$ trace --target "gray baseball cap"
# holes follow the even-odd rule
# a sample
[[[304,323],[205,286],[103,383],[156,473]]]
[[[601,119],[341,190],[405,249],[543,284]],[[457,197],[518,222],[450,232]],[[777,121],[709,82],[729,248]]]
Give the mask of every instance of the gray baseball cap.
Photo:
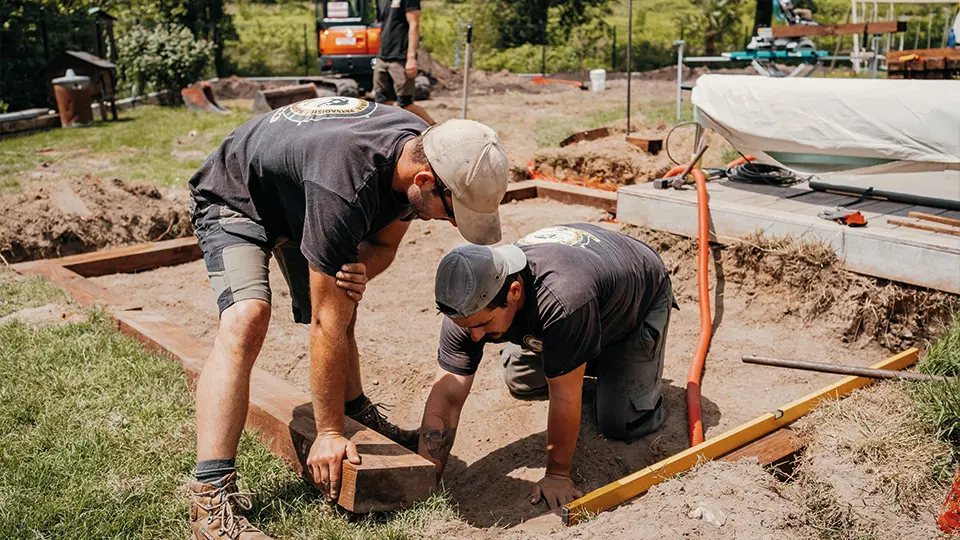
[[[518,246],[511,244],[494,248],[476,245],[465,245],[456,248],[443,257],[437,269],[435,285],[435,294],[436,302],[449,307],[456,312],[451,317],[466,318],[473,316],[489,305],[504,284],[507,276],[523,270],[527,264],[526,256]]]

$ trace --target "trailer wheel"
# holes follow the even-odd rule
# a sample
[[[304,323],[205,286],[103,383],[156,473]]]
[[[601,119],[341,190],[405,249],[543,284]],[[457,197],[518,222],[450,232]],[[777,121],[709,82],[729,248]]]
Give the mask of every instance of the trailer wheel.
[[[336,82],[337,92],[337,96],[352,97],[359,97],[359,86],[357,82],[351,79],[341,79]]]
[[[423,74],[419,74],[415,79],[414,88],[414,99],[418,101],[430,100],[431,86],[431,82],[429,78]]]

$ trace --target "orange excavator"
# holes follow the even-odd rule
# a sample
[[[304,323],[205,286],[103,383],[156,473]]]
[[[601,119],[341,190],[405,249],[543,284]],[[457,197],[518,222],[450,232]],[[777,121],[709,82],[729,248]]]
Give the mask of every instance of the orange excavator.
[[[316,19],[316,29],[318,36],[319,67],[322,74],[351,79],[356,82],[361,93],[372,89],[373,68],[379,51],[381,26],[376,20],[376,2],[367,0],[315,1]]]

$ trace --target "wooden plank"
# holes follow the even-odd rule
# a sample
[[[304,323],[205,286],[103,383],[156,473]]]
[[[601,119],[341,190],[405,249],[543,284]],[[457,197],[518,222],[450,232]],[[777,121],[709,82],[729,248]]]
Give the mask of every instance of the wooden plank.
[[[501,202],[501,204],[505,204],[509,202],[528,199],[537,197],[537,181],[531,180],[525,180],[527,181],[513,182],[509,184],[507,189]]]
[[[118,248],[75,255],[49,260],[51,262],[71,270],[84,277],[94,277],[117,273],[131,273],[191,262],[203,258],[195,237],[191,236],[177,239],[126,246]]]
[[[761,465],[766,466],[779,464],[796,456],[804,446],[804,442],[791,427],[783,427],[727,454],[718,460],[731,462],[750,457],[756,457]]]
[[[918,49],[899,51],[891,51],[886,53],[886,57],[888,64],[891,62],[898,62],[900,58],[915,54],[922,59],[931,58],[944,58],[948,60],[955,60],[960,59],[960,49],[952,48],[932,48],[930,49]]]
[[[907,213],[908,217],[914,218],[922,220],[935,222],[947,225],[960,227],[960,220],[922,212],[912,211]]]
[[[60,119],[58,114],[48,114],[28,119],[20,120],[16,120],[0,123],[0,134],[6,134],[58,127],[60,126]]]
[[[770,28],[773,38],[779,38],[814,36],[827,36],[861,34],[882,34],[906,31],[906,21],[882,21],[880,22],[814,25],[801,25],[776,27]]]
[[[344,472],[342,490],[338,504],[351,512],[360,513],[392,510],[407,507],[430,496],[436,489],[436,470],[432,463],[346,417],[346,436],[357,445],[362,461],[359,466],[343,461]],[[251,375],[247,429],[256,430],[264,444],[313,485],[320,487],[304,464],[316,435],[310,394],[254,366]],[[112,314],[120,330],[140,341],[148,348],[180,362],[187,377],[194,381],[200,373],[212,344],[192,337],[183,328],[160,315],[146,311],[119,311]]]
[[[951,235],[960,237],[960,229],[930,225],[898,219],[888,218],[887,222],[891,224],[933,232],[943,234]]]
[[[604,127],[578,132],[572,134],[559,143],[559,147],[564,147],[584,141],[588,141],[606,137],[609,136],[609,128]]]
[[[565,525],[574,525],[585,516],[603,511],[642,494],[651,487],[693,467],[704,460],[715,459],[786,425],[806,414],[822,401],[838,399],[856,389],[871,384],[873,380],[861,377],[845,377],[837,382],[785,405],[776,411],[765,414],[704,442],[587,494],[563,507],[563,521]],[[870,366],[879,369],[904,369],[917,361],[918,349],[912,348],[899,354]]]
[[[575,204],[599,208],[616,216],[618,193],[554,182],[539,180],[537,184],[537,196],[546,198],[567,204]]]
[[[628,143],[639,148],[645,152],[654,155],[660,152],[663,147],[663,139],[657,138],[647,138],[627,136],[625,139]]]

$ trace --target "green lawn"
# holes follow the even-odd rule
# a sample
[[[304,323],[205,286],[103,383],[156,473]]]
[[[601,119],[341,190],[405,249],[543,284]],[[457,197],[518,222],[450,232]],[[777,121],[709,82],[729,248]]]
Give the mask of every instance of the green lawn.
[[[121,112],[119,122],[96,122],[93,126],[84,128],[45,130],[3,140],[0,149],[0,195],[18,191],[34,179],[57,180],[89,174],[105,177],[117,177],[127,180],[145,180],[160,186],[184,186],[209,152],[216,148],[223,138],[253,115],[245,108],[228,115],[191,112],[182,107],[162,107],[148,106]]]
[[[178,364],[144,350],[139,343],[119,333],[96,311],[84,323],[34,329],[18,322],[0,325],[0,465],[0,538],[183,538],[188,535],[186,490],[195,461],[192,395]],[[393,539],[418,537],[427,520],[455,518],[447,499],[439,495],[410,511],[355,519],[322,503],[318,493],[295,475],[250,434],[243,435],[238,465],[244,488],[256,494],[251,520],[276,538],[376,538]],[[35,279],[16,278],[8,271],[0,270],[0,314],[58,299],[61,293]]]

